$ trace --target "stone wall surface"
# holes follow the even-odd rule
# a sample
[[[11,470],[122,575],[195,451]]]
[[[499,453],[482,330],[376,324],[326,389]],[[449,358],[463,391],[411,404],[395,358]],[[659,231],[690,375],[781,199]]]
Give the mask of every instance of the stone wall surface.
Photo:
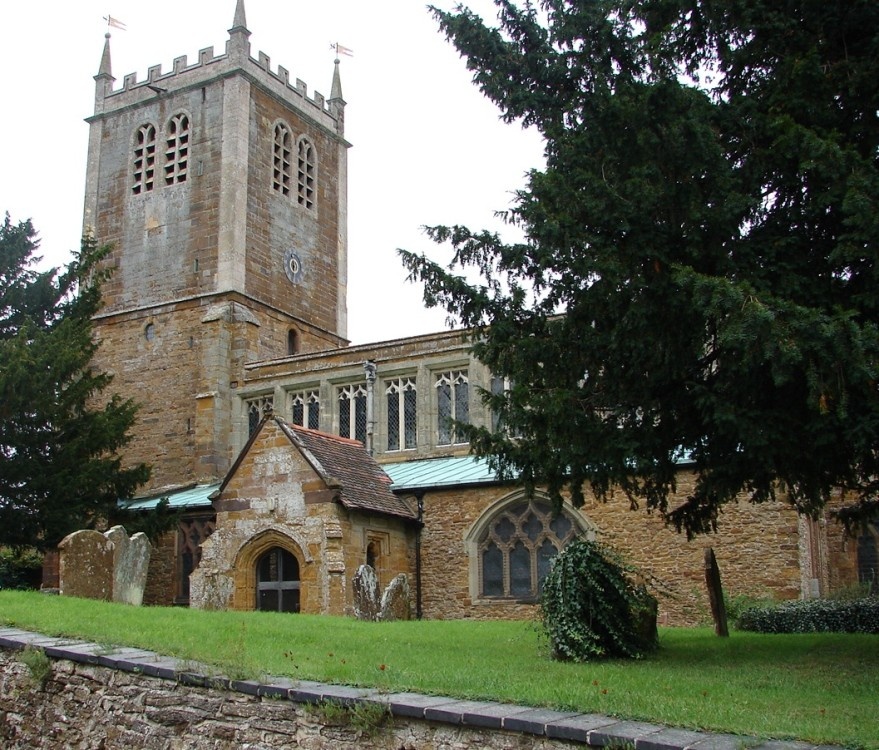
[[[801,582],[796,513],[781,503],[767,503],[756,507],[744,501],[729,505],[721,515],[718,532],[691,540],[665,526],[660,516],[642,510],[632,511],[625,497],[612,497],[606,504],[590,498],[579,511],[599,540],[612,545],[652,583],[659,602],[660,625],[696,625],[711,622],[704,580],[704,548],[713,546],[727,595],[772,596],[778,599],[799,598]],[[539,616],[535,605],[513,600],[479,599],[475,563],[469,560],[465,541],[472,526],[515,488],[494,486],[482,488],[430,492],[425,495],[424,528],[422,535],[422,583],[424,616],[429,619],[529,619]],[[679,481],[679,493],[686,493],[691,478],[683,475]]]
[[[583,746],[648,750],[819,750],[807,743],[705,733],[601,715],[411,693],[393,693],[275,677],[238,681],[215,675],[201,666],[135,648],[110,647],[0,627],[0,745],[4,748],[64,748],[74,750],[109,750],[125,748],[214,750],[288,748],[311,750],[357,748],[367,750],[556,750]],[[23,648],[41,649],[48,658],[48,672],[27,667],[17,652]]]
[[[514,733],[397,718],[370,733],[339,720],[331,720],[317,708],[304,704],[224,690],[194,687],[139,674],[65,661],[53,661],[52,674],[42,689],[33,684],[28,669],[12,652],[0,650],[0,745],[8,750],[30,748],[85,750],[111,750],[122,748],[213,750],[292,748],[315,750],[346,748],[409,750],[552,750],[576,747],[575,743]]]

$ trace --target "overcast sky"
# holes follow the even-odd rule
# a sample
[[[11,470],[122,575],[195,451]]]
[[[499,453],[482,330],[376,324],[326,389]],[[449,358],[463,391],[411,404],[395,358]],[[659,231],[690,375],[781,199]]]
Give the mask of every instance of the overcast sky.
[[[537,134],[500,122],[498,109],[477,90],[460,57],[419,0],[245,0],[252,55],[266,51],[275,70],[281,65],[307,84],[310,92],[330,93],[334,54],[329,45],[336,41],[354,50],[354,57],[342,57],[342,88],[346,103],[346,137],[353,145],[349,152],[349,336],[353,343],[365,343],[444,329],[445,313],[423,310],[420,287],[408,283],[395,250],[400,247],[443,257],[422,233],[421,226],[444,223],[503,230],[493,213],[509,206],[512,192],[523,186],[526,171],[542,164],[542,146]],[[235,0],[79,0],[62,3],[34,0],[3,4],[4,39],[0,49],[4,106],[0,122],[0,212],[8,212],[14,221],[31,218],[42,239],[41,252],[51,265],[65,264],[81,233],[88,125],[83,120],[93,112],[95,74],[98,68],[109,14],[125,23],[127,30],[111,29],[112,70],[119,87],[125,74],[135,73],[142,82],[150,66],[159,65],[167,73],[175,57],[187,55],[189,63],[196,61],[199,49],[213,45],[216,54],[222,53],[234,15]],[[473,0],[467,5],[487,19],[496,19],[492,0]],[[455,0],[437,0],[438,7],[452,8]]]

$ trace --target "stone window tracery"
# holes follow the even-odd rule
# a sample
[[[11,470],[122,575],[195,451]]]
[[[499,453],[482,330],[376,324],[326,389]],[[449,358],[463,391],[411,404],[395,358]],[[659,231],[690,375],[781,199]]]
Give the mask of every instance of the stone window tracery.
[[[188,170],[190,132],[189,117],[185,114],[181,113],[172,117],[168,122],[165,143],[164,181],[166,185],[182,183],[187,180]]]
[[[290,130],[284,123],[279,123],[274,126],[273,141],[273,165],[272,188],[284,195],[289,195],[291,187],[292,171],[292,135]]]
[[[309,140],[303,137],[298,142],[298,165],[297,169],[298,177],[298,189],[297,196],[299,205],[309,210],[314,207],[316,176],[316,158],[315,149]]]
[[[437,445],[461,444],[466,442],[466,438],[456,429],[454,423],[459,422],[465,423],[469,422],[469,378],[466,370],[443,372],[436,376],[437,402]]]
[[[367,396],[365,387],[361,384],[353,384],[339,389],[338,401],[339,415],[339,436],[357,440],[365,444],[366,440],[367,418],[366,400]]]
[[[550,569],[553,560],[562,548],[580,532],[580,528],[565,510],[555,516],[549,503],[535,498],[507,505],[493,516],[481,531],[475,550],[478,560],[478,588],[480,597],[525,600],[536,600],[540,595],[543,582]]]
[[[292,394],[291,405],[291,417],[294,424],[310,429],[319,430],[320,407],[320,403],[318,391],[313,390]]]
[[[417,400],[416,379],[412,377],[405,377],[392,380],[386,382],[387,424],[387,451],[394,451],[406,449],[413,449],[417,447]]]
[[[182,605],[190,605],[190,575],[198,566],[201,560],[202,552],[201,545],[214,531],[216,523],[216,516],[212,514],[184,518],[178,523],[177,544],[177,586],[175,604]]]
[[[139,194],[153,190],[154,186],[155,173],[156,127],[150,123],[145,123],[139,127],[135,136],[133,183],[132,189],[134,194]]]
[[[248,420],[248,436],[252,436],[265,415],[274,410],[274,399],[272,395],[267,395],[246,400],[245,402]]]

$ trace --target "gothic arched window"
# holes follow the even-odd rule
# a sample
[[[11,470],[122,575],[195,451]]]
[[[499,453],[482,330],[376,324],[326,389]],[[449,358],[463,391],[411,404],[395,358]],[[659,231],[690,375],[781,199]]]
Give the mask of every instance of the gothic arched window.
[[[556,516],[548,502],[535,498],[506,505],[492,516],[482,528],[477,538],[475,551],[478,561],[478,596],[485,598],[500,598],[522,600],[533,600],[540,596],[543,582],[550,569],[553,560],[566,544],[582,532],[582,528],[565,509]]]
[[[156,130],[155,126],[150,123],[145,123],[138,128],[135,136],[133,182],[132,189],[134,194],[139,194],[153,190],[155,174]]]
[[[257,562],[257,600],[256,605],[258,610],[296,613],[300,612],[300,587],[299,564],[295,556],[281,547],[274,547],[260,557]]]
[[[284,195],[289,195],[290,191],[292,170],[292,135],[290,130],[284,123],[279,123],[274,126],[273,139],[273,167],[272,188]]]
[[[315,148],[307,138],[300,138],[298,145],[298,203],[305,208],[312,209],[314,205],[316,178],[316,161]]]
[[[416,382],[414,377],[401,377],[387,382],[386,392],[387,414],[387,451],[393,451],[417,448],[417,397]]]
[[[367,419],[366,406],[366,389],[362,384],[345,386],[339,390],[338,402],[339,416],[339,436],[357,440],[365,444],[366,440]]]
[[[291,415],[293,423],[300,426],[315,430],[319,430],[320,410],[320,403],[318,391],[314,390],[312,391],[305,391],[291,394]]]
[[[187,181],[188,169],[190,130],[189,117],[185,114],[181,113],[172,117],[167,124],[164,172],[165,185],[181,183]]]

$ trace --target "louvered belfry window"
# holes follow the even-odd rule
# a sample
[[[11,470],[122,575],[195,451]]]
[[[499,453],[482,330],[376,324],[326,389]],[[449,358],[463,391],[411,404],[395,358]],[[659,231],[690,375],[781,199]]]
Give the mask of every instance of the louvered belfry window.
[[[314,147],[308,139],[302,137],[298,144],[298,203],[306,209],[312,209],[314,205],[316,177],[316,160]]]
[[[291,187],[292,169],[292,136],[288,127],[281,122],[274,127],[273,150],[273,167],[272,188],[284,195],[289,195]]]
[[[154,189],[156,148],[156,128],[150,123],[146,123],[138,128],[135,138],[133,181],[132,190],[134,194],[140,194]]]
[[[187,181],[188,171],[190,132],[189,120],[187,115],[181,113],[172,117],[168,122],[165,140],[165,153],[164,178],[166,186]]]

